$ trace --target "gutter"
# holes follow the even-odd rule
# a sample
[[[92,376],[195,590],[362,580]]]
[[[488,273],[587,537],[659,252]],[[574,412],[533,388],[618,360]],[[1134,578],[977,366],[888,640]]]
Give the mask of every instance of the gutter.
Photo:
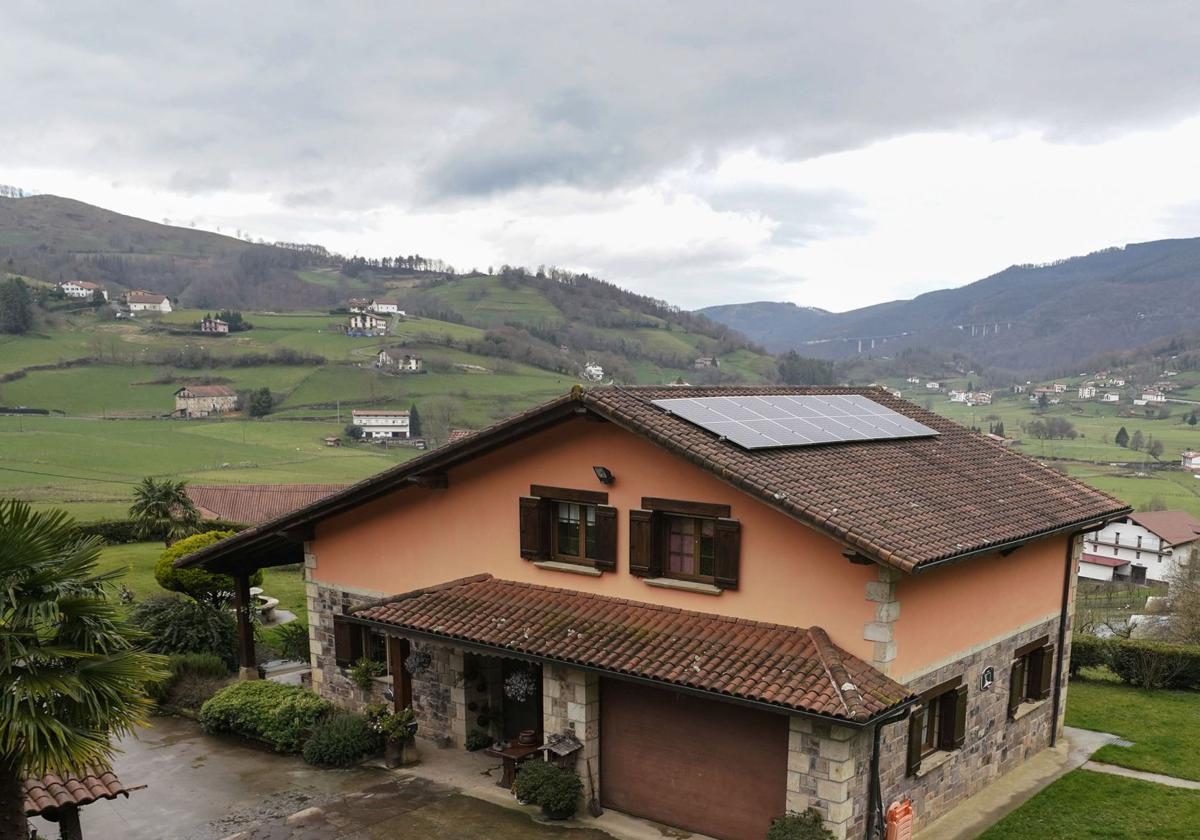
[[[1076,539],[1085,531],[1077,530],[1068,536],[1064,568],[1063,587],[1057,637],[1055,676],[1051,717],[1050,746],[1055,747],[1057,740],[1057,725],[1059,720],[1065,657],[1066,629],[1067,616],[1070,606],[1070,591],[1074,567],[1074,552]]]
[[[728,703],[775,714],[793,715],[826,723],[831,723],[862,731],[896,708],[906,713],[916,698],[908,697],[899,702],[903,705],[887,709],[875,716],[859,720],[838,717],[702,689],[585,664],[573,660],[526,653],[501,646],[467,640],[459,637],[410,628],[400,625],[358,618],[352,613],[344,616],[349,623],[408,637],[444,644],[451,643],[457,646],[489,655],[518,659],[531,662],[563,665],[606,677],[656,688],[671,690],[704,699]]]
[[[868,781],[868,801],[865,840],[882,840],[885,831],[883,801],[880,777],[880,762],[882,727],[888,724],[899,722],[908,717],[912,700],[902,707],[879,718],[874,726],[872,751]]]

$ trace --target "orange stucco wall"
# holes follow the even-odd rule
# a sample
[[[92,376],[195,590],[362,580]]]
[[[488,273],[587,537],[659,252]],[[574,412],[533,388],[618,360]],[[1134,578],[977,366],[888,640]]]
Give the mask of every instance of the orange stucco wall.
[[[1025,625],[1060,611],[1068,538],[1063,536],[1044,539],[1025,546],[1004,557],[998,554],[987,555],[901,579],[896,589],[901,612],[893,628],[898,653],[890,674],[901,678],[946,660],[967,649],[1010,634]]]
[[[874,645],[863,639],[864,623],[873,620],[875,605],[865,599],[865,583],[875,577],[875,568],[848,564],[834,541],[766,506],[677,457],[612,424],[575,419],[450,471],[448,490],[406,489],[318,524],[313,545],[316,581],[394,594],[482,572],[505,578],[798,626],[823,626],[838,645],[870,661]],[[740,589],[715,596],[654,588],[628,573],[628,510],[640,507],[643,495],[729,504],[742,529]],[[518,555],[518,498],[536,484],[591,490],[608,490],[610,503],[619,510],[617,570],[596,578],[539,569]],[[606,465],[616,476],[615,484],[605,489],[593,475],[592,465]]]

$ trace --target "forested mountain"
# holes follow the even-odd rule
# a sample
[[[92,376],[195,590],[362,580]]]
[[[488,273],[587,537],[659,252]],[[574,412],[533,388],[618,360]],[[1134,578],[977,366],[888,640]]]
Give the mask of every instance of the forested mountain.
[[[1131,244],[1049,264],[1015,266],[969,285],[841,313],[767,302],[710,307],[701,312],[741,332],[773,351],[794,348],[807,355],[838,359],[864,355],[895,355],[907,346],[961,353],[993,368],[1035,373],[1068,369],[1098,353],[1135,347],[1196,329],[1200,321],[1200,238]]]

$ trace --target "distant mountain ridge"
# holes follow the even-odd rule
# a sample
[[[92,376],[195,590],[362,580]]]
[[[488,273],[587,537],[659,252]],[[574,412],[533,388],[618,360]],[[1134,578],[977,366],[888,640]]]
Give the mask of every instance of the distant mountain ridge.
[[[1200,238],[1153,241],[1111,248],[1043,265],[1018,265],[962,287],[925,293],[911,300],[892,301],[842,313],[799,307],[792,303],[759,302],[708,307],[699,312],[738,331],[776,353],[793,348],[805,355],[836,359],[867,355],[894,355],[908,346],[964,354],[980,363],[1016,372],[1037,373],[1071,368],[1099,353],[1131,348],[1176,335],[1200,330]]]

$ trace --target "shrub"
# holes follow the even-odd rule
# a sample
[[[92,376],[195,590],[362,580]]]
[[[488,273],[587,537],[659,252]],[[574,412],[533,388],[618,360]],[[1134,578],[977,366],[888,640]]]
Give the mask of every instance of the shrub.
[[[146,694],[157,702],[183,706],[190,708],[196,707],[222,687],[229,675],[230,669],[222,658],[208,653],[190,653],[168,656],[165,676],[161,679],[145,685]],[[186,698],[189,702],[181,702]]]
[[[493,742],[492,736],[482,730],[474,729],[466,736],[465,743],[466,750],[474,752],[491,746]]]
[[[197,600],[219,605],[227,604],[235,592],[235,581],[231,575],[210,572],[200,568],[176,568],[174,564],[179,559],[233,535],[235,531],[211,531],[206,533],[196,534],[180,540],[165,550],[155,565],[155,579],[164,589],[184,593]],[[250,575],[250,586],[260,586],[264,577],[260,568]]]
[[[418,730],[418,724],[415,712],[410,706],[395,712],[384,703],[372,703],[364,707],[364,714],[369,728],[385,742],[409,742],[414,738]]]
[[[139,530],[140,523],[127,519],[107,519],[77,523],[76,528],[81,536],[98,536],[108,544],[126,544],[144,541],[148,539],[158,541],[165,539],[165,532],[148,534]],[[244,526],[222,520],[204,520],[194,525],[198,532],[221,531],[240,531]]]
[[[278,649],[283,659],[309,662],[310,652],[308,627],[305,622],[297,620],[278,626],[273,633],[273,643]]]
[[[264,680],[254,680],[236,683],[223,689],[202,705],[199,720],[206,731],[212,733],[226,732],[263,741],[278,752],[297,753],[313,729],[332,709],[332,705],[308,689]]]
[[[1110,668],[1126,683],[1148,689],[1160,688],[1179,689],[1190,689],[1200,687],[1200,645],[1183,645],[1149,640],[1117,639],[1112,642]]]
[[[362,714],[334,714],[316,725],[302,750],[304,760],[311,764],[338,767],[353,765],[380,748],[380,737],[369,728],[367,719]]]
[[[833,840],[834,836],[824,825],[821,816],[815,809],[810,808],[800,813],[791,813],[775,818],[768,829],[765,840]]]
[[[375,678],[386,674],[386,663],[376,661],[363,657],[353,664],[348,670],[348,677],[356,686],[363,690],[368,690],[373,686]]]
[[[558,768],[544,761],[532,760],[524,762],[519,766],[514,784],[514,792],[519,801],[538,804],[540,791],[543,784]]]
[[[1111,667],[1113,642],[1109,639],[1102,639],[1093,635],[1077,634],[1072,637],[1070,665],[1069,672],[1072,677],[1076,677],[1081,669],[1087,667]]]
[[[537,801],[546,817],[553,819],[567,819],[575,813],[582,790],[582,782],[575,773],[557,768],[553,765],[547,764],[553,772],[544,779],[537,792]]]
[[[150,652],[162,654],[182,654],[191,653],[212,654],[219,657],[230,670],[237,665],[237,633],[234,618],[229,612],[199,602],[171,596],[155,596],[142,601],[132,609],[129,619],[148,635],[144,646]]]

